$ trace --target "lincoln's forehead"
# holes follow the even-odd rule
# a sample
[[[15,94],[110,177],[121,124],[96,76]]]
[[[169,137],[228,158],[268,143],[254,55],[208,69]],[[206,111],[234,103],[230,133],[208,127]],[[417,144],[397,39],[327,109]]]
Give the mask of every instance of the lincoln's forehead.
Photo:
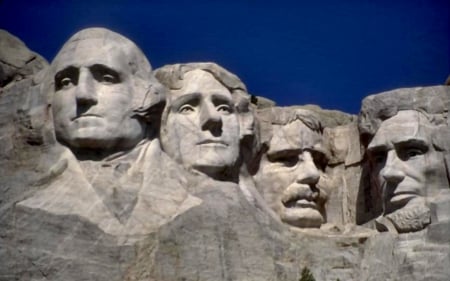
[[[300,149],[311,148],[315,146],[321,142],[321,135],[308,127],[300,120],[296,120],[286,125],[272,125],[272,129],[273,135],[270,144],[269,153],[282,151],[285,150],[296,150]]]
[[[380,146],[386,146],[390,147],[394,144],[416,139],[426,141],[430,139],[428,127],[429,129],[430,127],[429,121],[417,111],[413,110],[407,110],[403,111],[400,111],[394,116],[384,121],[379,128],[371,142],[369,144],[369,149]]]

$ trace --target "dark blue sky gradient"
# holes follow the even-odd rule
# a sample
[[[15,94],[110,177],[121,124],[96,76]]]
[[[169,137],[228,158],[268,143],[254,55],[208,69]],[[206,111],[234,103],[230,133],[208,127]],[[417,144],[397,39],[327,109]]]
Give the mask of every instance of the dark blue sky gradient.
[[[450,0],[373,0],[261,1],[251,0],[205,1],[152,1],[126,0],[92,1],[0,0],[0,28],[7,30],[21,39],[32,49],[51,61],[64,42],[74,33],[82,28],[98,26],[105,27],[122,34],[134,41],[146,53],[154,68],[167,64],[182,62],[211,61],[218,63],[239,76],[247,86],[250,93],[267,97],[282,105],[289,105],[313,103],[325,108],[355,113],[359,111],[361,99],[367,95],[396,88],[442,84],[450,73]]]

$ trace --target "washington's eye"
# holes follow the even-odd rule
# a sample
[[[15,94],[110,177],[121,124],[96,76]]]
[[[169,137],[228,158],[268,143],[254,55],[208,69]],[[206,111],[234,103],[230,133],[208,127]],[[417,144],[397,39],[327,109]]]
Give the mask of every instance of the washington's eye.
[[[232,107],[226,104],[222,104],[222,105],[217,106],[217,111],[226,113],[230,113],[232,112],[231,108]]]
[[[67,89],[73,86],[77,85],[78,81],[79,71],[76,67],[70,66],[56,73],[54,78],[55,80],[55,89],[56,91],[64,89]]]
[[[107,84],[116,84],[121,82],[120,74],[115,70],[105,65],[99,64],[95,64],[90,67],[90,70],[95,80],[102,83]]]
[[[185,105],[180,106],[178,110],[178,112],[184,114],[188,114],[192,112],[194,112],[194,110],[195,110],[193,106],[189,104],[185,104]]]

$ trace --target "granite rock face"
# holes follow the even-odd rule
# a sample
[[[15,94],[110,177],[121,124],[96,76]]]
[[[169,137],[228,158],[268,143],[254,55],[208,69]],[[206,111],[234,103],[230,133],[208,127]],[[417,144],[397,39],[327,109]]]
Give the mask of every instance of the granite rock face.
[[[102,28],[89,28],[72,35],[50,65],[7,31],[0,31],[0,249],[0,280],[134,280],[138,281],[203,280],[299,280],[303,269],[308,267],[316,280],[450,280],[450,189],[449,185],[450,149],[450,86],[399,89],[364,98],[359,116],[311,105],[277,107],[271,100],[250,94],[244,83],[234,74],[214,63],[189,63],[169,65],[153,70],[147,58],[133,42],[119,34]]]

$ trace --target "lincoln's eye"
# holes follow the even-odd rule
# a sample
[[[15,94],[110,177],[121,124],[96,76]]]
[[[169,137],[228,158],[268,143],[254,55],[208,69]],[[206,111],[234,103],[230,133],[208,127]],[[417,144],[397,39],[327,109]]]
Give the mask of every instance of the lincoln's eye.
[[[408,160],[408,159],[416,157],[422,155],[426,152],[426,149],[418,147],[410,147],[403,149],[400,154],[404,160]]]

